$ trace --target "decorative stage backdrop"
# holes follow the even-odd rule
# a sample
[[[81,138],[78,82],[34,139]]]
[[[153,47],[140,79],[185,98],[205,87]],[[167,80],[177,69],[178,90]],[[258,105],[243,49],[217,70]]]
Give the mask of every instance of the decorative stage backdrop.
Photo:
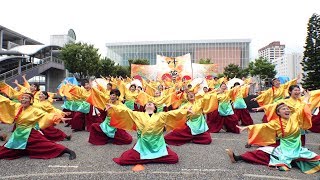
[[[135,64],[131,64],[131,77],[140,76],[145,79],[155,80],[157,77],[157,65],[143,65]]]
[[[216,75],[217,71],[217,64],[201,64],[191,63],[191,57],[189,53],[185,55],[176,57],[169,57],[157,55],[156,65],[145,65],[131,64],[131,77],[134,77],[138,75],[142,77],[147,79],[154,80],[161,79],[165,74],[165,76],[181,78],[185,76],[190,76],[194,78],[204,78],[211,75]]]

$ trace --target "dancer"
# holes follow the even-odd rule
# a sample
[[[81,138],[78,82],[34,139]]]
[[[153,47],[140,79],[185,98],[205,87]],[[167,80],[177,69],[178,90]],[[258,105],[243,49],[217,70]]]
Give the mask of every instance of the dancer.
[[[233,87],[233,97],[232,95],[233,108],[234,112],[240,121],[241,121],[241,125],[245,125],[245,126],[254,124],[253,123],[253,121],[247,108],[247,106],[244,100],[244,98],[248,96],[250,85],[246,85],[240,86],[240,83],[236,82]]]
[[[217,133],[222,129],[224,128],[227,132],[230,132],[240,134],[239,130],[236,126],[238,125],[238,117],[235,115],[230,102],[232,98],[233,94],[233,89],[227,91],[227,87],[225,83],[223,82],[220,87],[221,88],[217,91],[218,107],[218,112],[214,111],[217,113],[209,115],[207,121],[209,128],[208,132],[213,133]]]
[[[118,106],[108,104],[106,108],[111,117],[111,121],[110,125],[115,127],[124,129],[129,130],[136,130],[138,135],[138,139],[136,145],[131,149],[125,152],[118,158],[113,159],[117,164],[122,165],[130,165],[150,163],[166,163],[173,164],[178,162],[178,157],[176,153],[166,146],[163,135],[164,127],[168,130],[176,128],[183,126],[187,118],[188,112],[192,114],[191,108],[187,110],[186,109],[182,109],[172,111],[156,113],[156,107],[151,101],[145,105],[145,112],[130,111],[132,110]]]
[[[63,119],[61,115],[57,113],[47,113],[30,105],[33,103],[33,94],[28,93],[24,93],[21,98],[20,103],[16,103],[0,95],[0,109],[5,109],[5,111],[1,111],[0,116],[0,121],[4,123],[10,124],[15,123],[16,128],[5,145],[0,147],[0,159],[15,159],[26,155],[31,158],[48,159],[57,157],[65,153],[69,154],[69,159],[71,160],[76,158],[75,152],[69,149],[62,145],[53,142],[45,138],[39,131],[35,130],[36,125],[38,124],[40,128],[44,128],[58,122]]]
[[[110,141],[114,144],[118,145],[131,144],[132,140],[132,136],[124,130],[122,129],[118,129],[112,126],[110,126],[110,116],[107,116],[104,121],[105,122],[99,123],[94,123],[91,125],[91,129],[89,137],[89,143],[93,144],[94,145],[102,145],[106,144]],[[110,92],[110,98],[106,98],[105,94],[95,88],[93,88],[91,94],[87,100],[87,101],[95,106],[100,107],[93,99],[96,98],[104,98],[106,99],[103,101],[117,106],[121,106],[126,107],[126,106],[122,104],[119,100],[120,95],[120,91],[116,89],[112,89]],[[101,104],[104,105],[105,103]]]
[[[247,152],[237,157],[230,148],[226,150],[232,163],[242,160],[251,163],[255,163],[275,167],[282,171],[286,171],[292,168],[292,165],[296,165],[303,172],[307,174],[315,173],[320,170],[320,156],[301,146],[301,137],[299,122],[302,124],[303,129],[307,129],[311,127],[311,112],[308,105],[301,105],[292,115],[290,108],[285,103],[281,103],[276,106],[276,110],[275,112],[278,117],[266,123],[259,124],[243,127],[239,127],[241,131],[248,130],[250,139],[253,131],[260,131],[258,136],[263,139],[265,133],[276,135],[271,139],[269,143],[275,142],[276,137],[280,139],[280,145],[275,147],[267,146],[259,148],[255,151]]]
[[[188,117],[188,121],[186,123],[186,127],[183,129],[178,129],[174,130],[165,136],[165,140],[167,144],[172,145],[178,145],[176,146],[182,145],[186,143],[191,142],[198,144],[210,144],[212,141],[211,136],[209,132],[207,132],[208,128],[205,118],[205,114],[206,114],[214,110],[218,107],[217,101],[215,93],[205,94],[204,97],[198,100],[195,100],[195,94],[192,92],[188,92],[187,97],[187,102],[178,109],[186,109],[192,107],[193,115]]]
[[[41,91],[39,94],[39,101],[38,103],[34,103],[33,106],[38,108],[48,113],[56,113],[54,112],[61,114],[61,116],[65,117],[65,115],[69,115],[70,113],[65,112],[67,113],[61,111],[61,110],[55,108],[48,100],[49,96],[47,92],[45,91]],[[46,129],[41,129],[41,131],[47,139],[54,141],[70,140],[71,139],[71,135],[67,135],[62,131],[59,129],[54,127],[54,125],[50,126],[45,128]]]
[[[286,83],[281,85],[280,82],[281,81],[277,78],[272,79],[272,87],[267,90],[262,92],[258,97],[251,99],[251,101],[257,101],[260,107],[268,104],[271,104],[285,98],[288,94],[288,88],[292,85],[296,85],[298,80],[300,79],[300,74],[297,78],[287,82]],[[264,123],[268,122],[267,117],[265,116],[263,116],[262,122]]]

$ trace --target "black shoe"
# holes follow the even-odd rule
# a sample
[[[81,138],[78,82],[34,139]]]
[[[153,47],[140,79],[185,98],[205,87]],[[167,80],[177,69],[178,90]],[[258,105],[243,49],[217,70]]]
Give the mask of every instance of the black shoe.
[[[5,141],[7,138],[7,134],[2,134],[0,137],[0,141]]]
[[[65,139],[68,141],[70,141],[72,137],[72,135],[69,135],[68,137],[67,135]]]
[[[69,160],[73,160],[76,159],[76,153],[74,151],[70,150],[69,155]]]
[[[245,148],[251,148],[252,146],[251,145],[247,143],[245,146]]]

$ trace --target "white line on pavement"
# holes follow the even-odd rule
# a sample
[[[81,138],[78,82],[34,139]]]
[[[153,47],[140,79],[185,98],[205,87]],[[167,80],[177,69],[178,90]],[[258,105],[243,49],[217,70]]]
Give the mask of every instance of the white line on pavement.
[[[214,172],[218,171],[227,172],[225,171],[230,171],[232,170],[222,169],[181,169],[181,171],[193,171],[206,172],[210,171]]]
[[[261,178],[268,179],[274,179],[289,180],[296,180],[296,179],[288,177],[278,176],[273,176],[263,175],[249,174],[243,174],[243,176],[250,177],[258,178],[261,179]]]
[[[136,173],[132,171],[88,171],[86,172],[70,172],[52,173],[44,173],[26,174],[17,175],[7,176],[1,176],[0,179],[13,179],[18,178],[35,177],[52,176],[56,176],[73,175],[77,175],[96,174],[123,174]],[[157,174],[189,174],[187,175],[194,174],[195,173],[189,172],[175,172],[159,171],[156,171],[152,172],[148,172],[146,173]],[[201,172],[200,173],[201,175]]]
[[[47,167],[56,168],[78,168],[78,166],[71,166],[57,165],[50,165]]]

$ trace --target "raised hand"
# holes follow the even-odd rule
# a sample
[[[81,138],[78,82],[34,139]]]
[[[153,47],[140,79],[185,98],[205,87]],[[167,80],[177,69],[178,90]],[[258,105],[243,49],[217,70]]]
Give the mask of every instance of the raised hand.
[[[237,125],[236,127],[239,128],[240,132],[241,132],[248,129],[248,126],[246,126],[242,127]]]
[[[255,98],[253,98],[249,101],[256,101],[258,99]]]
[[[261,107],[256,107],[258,108],[252,108],[253,111],[257,112],[261,110]]]

